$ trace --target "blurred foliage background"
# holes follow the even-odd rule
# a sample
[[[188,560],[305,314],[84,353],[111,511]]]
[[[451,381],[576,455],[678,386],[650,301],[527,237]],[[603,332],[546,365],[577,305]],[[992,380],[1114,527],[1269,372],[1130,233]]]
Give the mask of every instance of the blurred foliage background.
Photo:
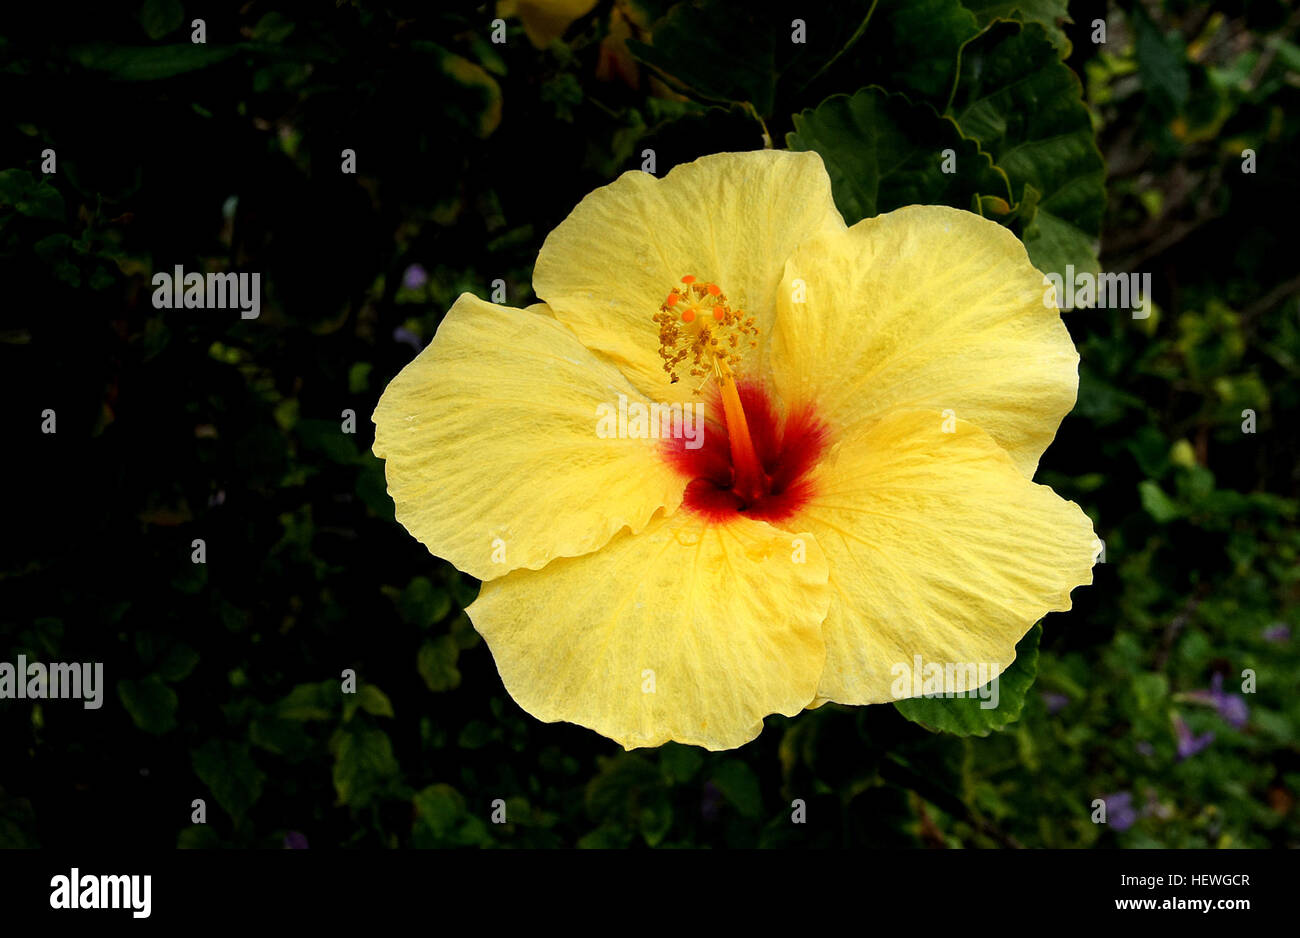
[[[8,477],[0,584],[0,660],[104,661],[108,686],[102,711],[67,702],[0,701],[0,846],[846,846],[1298,846],[1297,435],[1300,344],[1293,230],[1300,201],[1300,58],[1294,10],[1281,0],[1073,2],[1062,0],[815,0],[769,5],[602,0],[575,20],[548,18],[543,0],[494,7],[477,3],[251,1],[216,11],[182,0],[9,11],[0,42],[0,348]],[[1148,319],[1107,308],[1064,313],[1082,357],[1079,401],[1042,463],[1039,479],[1086,508],[1106,546],[1093,584],[1022,642],[1023,685],[980,736],[931,732],[945,717],[927,707],[826,708],[769,722],[757,741],[727,754],[676,746],[630,753],[581,727],[539,724],[511,702],[464,612],[478,585],[435,558],[396,524],[367,420],[385,383],[428,342],[459,292],[488,296],[499,279],[512,306],[531,303],[530,268],[542,239],[587,192],[654,156],[656,174],[706,153],[768,144],[820,151],[848,221],[913,202],[953,203],[1012,226],[1041,268],[1151,272],[1156,302]],[[174,267],[262,273],[262,316],[243,322],[233,310],[155,310],[149,276]],[[339,695],[343,669],[356,670],[359,693]],[[208,824],[191,824],[192,799],[208,801]],[[192,539],[205,539],[207,564],[191,563]],[[792,800],[806,801],[807,824],[791,824]],[[193,17],[205,17],[206,43],[192,43]],[[1093,824],[1095,798],[1107,802],[1108,824]],[[356,151],[356,174],[340,171],[345,148]],[[56,411],[57,433],[40,432],[45,409]],[[505,801],[507,824],[491,823],[494,800]],[[938,169],[950,147],[959,171]]]

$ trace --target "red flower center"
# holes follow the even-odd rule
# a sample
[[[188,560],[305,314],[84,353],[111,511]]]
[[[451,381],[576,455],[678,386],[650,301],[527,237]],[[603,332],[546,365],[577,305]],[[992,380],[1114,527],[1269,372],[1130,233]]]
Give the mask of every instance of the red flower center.
[[[810,473],[825,449],[828,432],[810,405],[793,409],[781,420],[765,388],[757,382],[739,381],[735,384],[743,414],[742,427],[735,427],[732,414],[726,412],[717,384],[710,384],[709,413],[725,413],[726,424],[710,420],[705,424],[702,443],[697,449],[686,448],[684,439],[668,439],[664,444],[666,454],[673,467],[691,480],[684,491],[683,507],[715,522],[741,516],[772,522],[786,521],[798,513],[814,493]],[[731,436],[747,433],[760,470],[756,473],[736,464],[738,448]],[[739,450],[743,454],[751,449],[747,445]]]

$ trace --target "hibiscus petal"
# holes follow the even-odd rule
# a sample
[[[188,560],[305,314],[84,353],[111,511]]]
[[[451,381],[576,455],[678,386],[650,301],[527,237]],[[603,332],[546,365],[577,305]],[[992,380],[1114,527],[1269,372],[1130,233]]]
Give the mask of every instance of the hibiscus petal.
[[[772,353],[774,379],[783,397],[800,399],[814,393],[819,413],[831,426],[833,434],[847,435],[895,409],[951,409],[957,418],[978,424],[1006,449],[1025,476],[1032,477],[1041,456],[1076,399],[1078,355],[1057,309],[1045,307],[1043,275],[1032,266],[1021,242],[1005,228],[969,212],[938,206],[911,206],[862,221],[844,231],[825,234],[803,244],[789,260],[781,290]]]
[[[487,584],[467,613],[490,647],[507,690],[521,706],[540,721],[570,721],[590,728],[629,748],[658,745],[671,740],[716,750],[737,747],[759,734],[765,714],[797,714],[812,698],[825,661],[821,625],[829,599],[826,562],[814,539],[805,534],[791,535],[749,518],[711,525],[685,511],[654,521],[641,535],[623,534],[592,555],[554,562],[539,572],[520,572]]]
[[[766,150],[712,155],[673,168],[662,180],[641,171],[626,172],[611,184],[591,192],[545,240],[534,268],[533,289],[589,348],[609,355],[641,391],[657,401],[688,400],[692,382],[669,383],[658,354],[659,334],[652,316],[685,274],[719,284],[735,307],[755,316],[763,346],[769,338],[777,291],[786,261],[800,241],[822,231],[844,230],[844,224],[833,203],[828,175],[818,154]],[[762,347],[753,356],[746,373],[761,370]]]
[[[894,700],[895,665],[912,668],[916,654],[926,663],[996,664],[998,674],[1015,659],[1015,644],[1046,612],[1069,610],[1071,589],[1091,582],[1096,541],[1091,522],[1077,505],[1026,479],[990,435],[961,420],[944,433],[945,417],[935,412],[905,412],[884,417],[859,437],[844,442],[817,468],[814,495],[796,522],[814,534],[830,562],[833,597],[824,626],[828,660],[817,696],[852,705]]]
[[[616,368],[596,358],[542,306],[521,310],[486,302],[465,293],[447,313],[432,343],[392,380],[374,412],[376,455],[386,460],[386,473],[398,520],[432,552],[479,579],[488,580],[518,568],[538,569],[557,557],[577,556],[599,548],[625,526],[639,532],[658,508],[677,509],[685,483],[663,460],[657,439],[600,438],[597,433],[598,405],[618,408],[619,395],[645,403]]]

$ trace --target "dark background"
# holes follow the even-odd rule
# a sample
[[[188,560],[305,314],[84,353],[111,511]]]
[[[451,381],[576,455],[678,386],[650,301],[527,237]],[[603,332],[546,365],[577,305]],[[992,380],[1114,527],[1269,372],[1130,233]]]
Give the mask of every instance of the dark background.
[[[763,127],[743,106],[683,98],[606,36],[620,20],[643,39],[668,6],[601,2],[554,47],[535,49],[512,18],[506,45],[488,43],[492,10],[473,3],[251,3],[207,7],[151,2],[78,8],[52,3],[6,13],[0,43],[0,219],[0,340],[6,476],[0,573],[0,660],[104,661],[105,707],[91,712],[69,701],[0,701],[0,846],[752,846],[1296,846],[1300,753],[1297,683],[1297,370],[1300,357],[1294,230],[1300,199],[1300,49],[1283,3],[1071,5],[1069,65],[1081,78],[1107,168],[1102,267],[1153,272],[1158,312],[1148,321],[1090,309],[1066,315],[1083,360],[1079,403],[1046,455],[1038,478],[1087,509],[1108,549],[1093,586],[1076,590],[1074,610],[1045,620],[1038,679],[1019,722],[985,739],[934,735],[886,705],[773,718],[755,743],[717,755],[676,745],[630,754],[581,727],[535,722],[506,696],[489,655],[462,613],[478,585],[431,555],[394,521],[368,418],[387,381],[429,340],[454,297],[504,278],[512,306],[531,303],[530,267],[543,238],[584,195],[656,150],[659,173],[704,153],[761,147]],[[176,266],[261,272],[262,317],[245,323],[234,310],[154,310],[148,277]],[[862,84],[850,61],[797,91],[780,88],[761,116],[779,146],[795,111]],[[1201,697],[1217,673],[1234,694],[1247,667],[1258,677],[1239,728]],[[1117,796],[1132,809],[1106,827],[1090,823],[1093,798]],[[365,691],[344,707],[336,687],[343,668],[354,668]],[[1214,739],[1194,754],[1179,746],[1177,722]],[[193,15],[207,18],[207,46],[189,45],[187,25]],[[1112,25],[1106,47],[1087,41],[1095,16]],[[809,825],[788,824],[791,799],[808,801]],[[208,825],[190,825],[192,799],[207,799]],[[1257,149],[1258,174],[1240,173],[1243,147]],[[40,175],[43,148],[56,149],[58,173]],[[357,174],[340,173],[340,150],[357,151]],[[507,801],[509,824],[488,823],[496,798]],[[192,539],[206,540],[207,564],[191,563]],[[339,433],[344,409],[356,412],[356,435]],[[57,412],[57,434],[40,432],[44,409]],[[1256,434],[1240,431],[1244,408],[1258,413]],[[822,5],[798,5],[813,23]]]

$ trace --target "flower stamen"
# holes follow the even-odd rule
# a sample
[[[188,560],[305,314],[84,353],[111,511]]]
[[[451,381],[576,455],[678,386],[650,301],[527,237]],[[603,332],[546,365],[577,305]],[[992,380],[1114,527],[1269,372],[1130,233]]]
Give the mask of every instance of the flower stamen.
[[[711,375],[717,382],[722,401],[734,474],[732,489],[745,505],[757,502],[769,489],[770,483],[754,446],[732,369],[740,364],[743,348],[756,348],[758,331],[753,317],[740,310],[735,310],[719,285],[688,275],[681,278],[681,287],[672,290],[653,318],[659,328],[660,354],[671,383],[679,381],[678,368],[687,366],[689,375],[704,379],[694,392],[698,395]]]
[[[734,368],[740,362],[743,349],[756,347],[758,330],[753,317],[740,310],[733,309],[718,283],[700,282],[693,274],[681,277],[681,285],[671,290],[653,318],[659,328],[659,353],[671,383],[680,381],[679,369],[684,368],[691,376],[706,379],[715,372],[715,361]]]

